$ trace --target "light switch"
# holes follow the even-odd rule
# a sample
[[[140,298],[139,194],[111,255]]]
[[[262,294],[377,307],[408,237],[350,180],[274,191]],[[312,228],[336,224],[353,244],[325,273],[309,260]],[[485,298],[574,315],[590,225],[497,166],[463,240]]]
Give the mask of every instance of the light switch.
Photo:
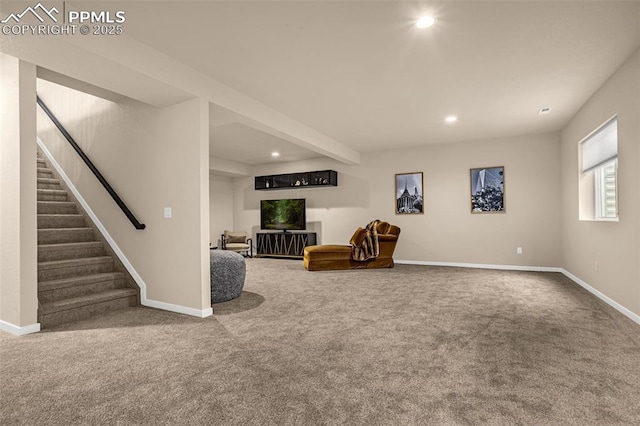
[[[172,216],[172,208],[170,207],[165,207],[164,210],[164,218],[171,218]]]

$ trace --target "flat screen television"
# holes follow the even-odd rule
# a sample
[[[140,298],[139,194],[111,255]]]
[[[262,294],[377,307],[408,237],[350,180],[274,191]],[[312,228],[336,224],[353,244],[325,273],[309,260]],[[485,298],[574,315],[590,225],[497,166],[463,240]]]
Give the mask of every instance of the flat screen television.
[[[282,199],[280,200],[261,200],[260,210],[261,216],[261,229],[266,230],[281,230],[285,231],[294,230],[306,230],[306,199]]]

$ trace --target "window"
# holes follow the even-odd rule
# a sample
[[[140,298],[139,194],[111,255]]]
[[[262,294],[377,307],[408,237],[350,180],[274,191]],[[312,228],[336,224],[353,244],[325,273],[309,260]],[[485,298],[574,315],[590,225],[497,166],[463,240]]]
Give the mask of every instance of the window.
[[[580,192],[580,220],[618,220],[617,168],[618,164],[617,155],[617,117],[613,117],[580,142],[581,161]]]
[[[602,218],[614,218],[618,217],[617,210],[616,182],[617,178],[617,158],[594,169],[595,177],[595,217],[599,219]]]

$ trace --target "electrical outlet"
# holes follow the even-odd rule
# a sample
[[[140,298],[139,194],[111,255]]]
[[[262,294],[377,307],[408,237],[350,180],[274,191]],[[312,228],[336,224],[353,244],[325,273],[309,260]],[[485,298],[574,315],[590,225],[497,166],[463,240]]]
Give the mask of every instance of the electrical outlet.
[[[164,218],[171,218],[172,216],[172,208],[170,207],[165,207],[164,210]]]
[[[516,252],[518,255],[522,255],[523,253],[523,248],[521,247],[517,247]]]

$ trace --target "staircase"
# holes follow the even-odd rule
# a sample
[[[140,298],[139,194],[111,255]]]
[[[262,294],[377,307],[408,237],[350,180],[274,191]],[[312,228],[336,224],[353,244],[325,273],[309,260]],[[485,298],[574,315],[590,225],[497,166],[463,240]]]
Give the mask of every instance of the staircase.
[[[38,319],[43,329],[64,323],[89,318],[102,313],[137,305],[138,301],[138,293],[131,284],[122,267],[102,241],[87,215],[77,206],[54,172],[38,151],[37,166],[37,217],[38,239],[38,296],[39,302]]]

